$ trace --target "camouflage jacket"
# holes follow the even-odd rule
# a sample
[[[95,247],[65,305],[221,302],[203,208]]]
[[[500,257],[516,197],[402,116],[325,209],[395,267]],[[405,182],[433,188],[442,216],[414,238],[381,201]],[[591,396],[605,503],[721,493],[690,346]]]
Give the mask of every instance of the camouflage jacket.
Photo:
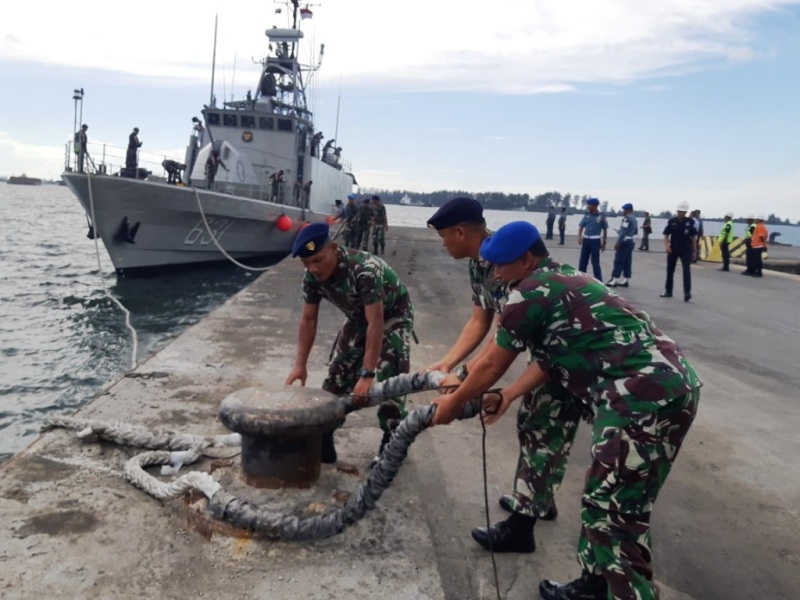
[[[625,300],[588,275],[546,258],[532,274],[511,288],[495,338],[497,344],[505,349],[518,352],[528,349],[531,361],[537,361],[546,372],[557,371],[563,386],[587,403],[607,403],[611,409],[626,418],[638,418],[701,385],[696,373],[675,342],[656,328],[647,314],[637,311]]]
[[[348,202],[345,206],[345,220],[348,225],[352,225],[356,223],[359,213],[359,207],[354,203]]]
[[[396,273],[382,259],[363,251],[338,247],[338,268],[327,281],[318,281],[306,270],[302,285],[304,302],[311,304],[319,304],[324,297],[341,310],[349,320],[366,325],[364,306],[381,301],[384,303],[384,321],[401,319],[406,320],[413,320],[413,308],[407,288],[400,282]]]
[[[493,263],[481,259],[477,260],[470,258],[469,263],[469,278],[472,291],[472,301],[474,306],[479,306],[486,310],[491,310],[496,314],[500,314],[508,298],[508,287],[493,276]]]
[[[372,205],[372,212],[374,225],[386,227],[387,223],[387,218],[386,209],[385,205],[382,204]]]
[[[362,205],[359,207],[358,220],[361,225],[368,225],[371,219],[373,214],[373,208],[369,205]]]

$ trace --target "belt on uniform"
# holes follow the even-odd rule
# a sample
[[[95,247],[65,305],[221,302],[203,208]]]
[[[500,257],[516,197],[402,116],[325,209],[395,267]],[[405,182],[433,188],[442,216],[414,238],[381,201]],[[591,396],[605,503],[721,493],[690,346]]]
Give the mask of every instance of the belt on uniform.
[[[583,236],[583,239],[601,239],[601,236]]]
[[[631,241],[635,238],[632,236],[626,236],[623,241]]]

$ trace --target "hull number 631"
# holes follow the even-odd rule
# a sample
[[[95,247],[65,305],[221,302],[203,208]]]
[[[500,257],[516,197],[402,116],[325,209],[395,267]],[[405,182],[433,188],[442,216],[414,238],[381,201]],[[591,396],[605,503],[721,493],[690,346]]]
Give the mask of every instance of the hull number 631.
[[[197,223],[190,231],[187,235],[184,241],[184,245],[191,246],[198,244],[204,246],[212,243],[212,239],[209,234],[209,230],[219,242],[224,234],[230,227],[233,223],[233,219],[219,218],[210,218],[208,221],[208,231],[202,220]]]

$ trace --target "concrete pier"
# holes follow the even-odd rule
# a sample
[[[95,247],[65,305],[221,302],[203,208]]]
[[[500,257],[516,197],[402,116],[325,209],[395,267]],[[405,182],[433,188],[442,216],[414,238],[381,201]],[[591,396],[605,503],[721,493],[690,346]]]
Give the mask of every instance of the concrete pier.
[[[481,467],[480,422],[474,420],[424,432],[412,447],[402,470],[373,512],[335,538],[307,543],[269,541],[197,525],[183,499],[161,502],[132,487],[120,477],[121,466],[135,451],[106,444],[85,444],[66,431],[49,432],[0,469],[0,598],[214,598],[455,600],[495,598],[491,559],[470,537],[471,528],[485,524]],[[796,317],[800,276],[766,271],[761,280],[717,271],[718,264],[700,264],[693,269],[693,301],[683,303],[678,273],[674,299],[662,299],[665,255],[635,252],[631,287],[620,291],[681,345],[704,381],[699,415],[653,512],[654,568],[665,599],[791,599],[800,591],[800,406],[796,397],[800,384],[800,326]],[[279,390],[293,364],[300,307],[300,261],[287,259],[102,393],[77,415],[202,434],[226,433],[218,419],[219,403],[232,392],[253,386]],[[385,256],[411,290],[420,344],[412,346],[412,368],[420,368],[441,357],[471,312],[465,264],[448,258],[433,231],[391,228]],[[581,485],[588,462],[588,427],[580,428],[564,484],[557,494],[558,520],[536,524],[537,551],[531,555],[497,555],[500,589],[507,600],[537,599],[536,586],[541,578],[569,579],[579,574],[575,558]],[[312,514],[342,502],[362,478],[381,440],[374,408],[351,414],[337,436],[340,466],[324,465],[315,490],[257,490],[278,505]],[[505,517],[495,500],[510,491],[518,448],[512,411],[487,431],[490,512],[493,522]],[[323,302],[317,339],[310,361],[309,386],[320,387],[341,314]],[[573,237],[563,246],[549,245],[556,260],[577,264],[578,250]],[[231,459],[206,459],[186,469],[214,470]],[[609,277],[613,252],[603,254],[604,277]],[[430,401],[431,393],[412,396],[411,405]],[[507,377],[517,374],[523,366],[520,359]]]

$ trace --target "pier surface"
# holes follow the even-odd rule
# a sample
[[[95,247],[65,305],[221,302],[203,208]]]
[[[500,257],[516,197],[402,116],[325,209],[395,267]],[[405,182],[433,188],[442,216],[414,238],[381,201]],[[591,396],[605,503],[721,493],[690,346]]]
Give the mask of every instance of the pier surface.
[[[183,500],[161,502],[130,486],[119,476],[123,464],[135,451],[106,444],[85,444],[66,431],[50,431],[1,468],[0,499],[0,598],[209,598],[340,599],[495,599],[491,559],[470,537],[471,528],[484,524],[480,423],[475,419],[421,433],[394,483],[366,518],[334,538],[313,542],[276,542],[202,531],[192,524]],[[665,254],[635,252],[632,286],[620,291],[681,345],[703,380],[700,411],[653,513],[654,564],[663,599],[791,599],[800,588],[800,404],[796,395],[800,385],[800,323],[796,317],[800,276],[767,271],[761,280],[718,271],[714,263],[693,267],[693,301],[683,303],[678,272],[674,299],[662,299]],[[103,392],[76,415],[201,434],[225,433],[217,418],[219,402],[232,391],[257,384],[279,390],[293,363],[300,308],[300,262],[289,258]],[[412,369],[438,360],[453,341],[471,311],[465,263],[449,259],[432,231],[392,228],[386,258],[411,290],[420,344],[412,346]],[[580,572],[575,557],[582,478],[589,461],[588,427],[581,425],[563,487],[557,492],[558,520],[536,525],[537,551],[531,555],[497,555],[502,596],[509,600],[535,599],[540,578],[571,579]],[[340,461],[357,469],[358,474],[323,465],[323,476],[347,493],[363,478],[381,439],[373,409],[351,414],[337,438]],[[510,491],[518,450],[513,409],[487,435],[490,512],[493,523],[505,517],[495,500]],[[310,362],[310,386],[320,386],[341,314],[323,302],[319,331]],[[563,246],[549,246],[556,260],[577,264],[578,250],[573,237]],[[610,276],[612,252],[603,254],[604,277]],[[430,401],[431,393],[412,397],[412,404]],[[285,490],[281,494],[296,494],[301,504],[304,492]],[[507,377],[523,368],[521,358]]]

